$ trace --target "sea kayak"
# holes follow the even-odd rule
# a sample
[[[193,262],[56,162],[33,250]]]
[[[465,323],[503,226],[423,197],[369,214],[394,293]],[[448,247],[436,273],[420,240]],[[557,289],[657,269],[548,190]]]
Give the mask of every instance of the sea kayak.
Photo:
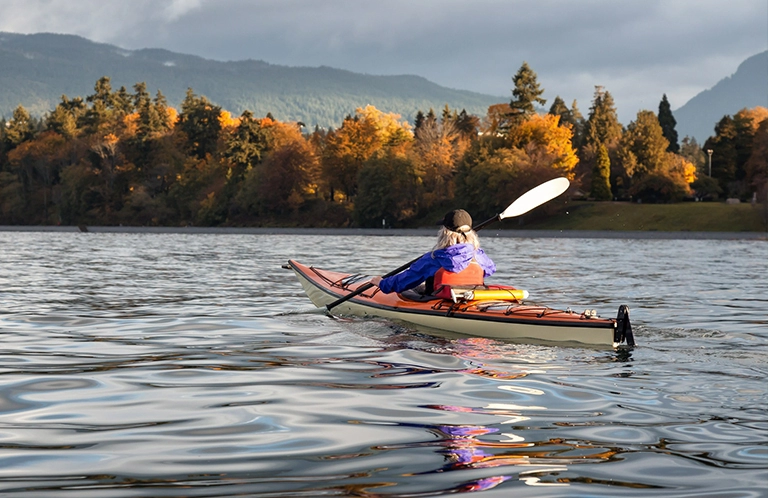
[[[616,318],[602,318],[593,310],[578,311],[560,310],[525,302],[526,292],[504,286],[490,286],[485,288],[455,292],[451,300],[421,295],[414,291],[386,294],[373,287],[333,307],[330,311],[340,316],[377,317],[404,322],[433,329],[474,336],[523,342],[572,343],[618,347],[623,345],[631,346],[635,344],[629,319],[629,308],[624,305],[620,306]],[[370,276],[325,270],[290,260],[285,267],[294,271],[310,300],[318,307],[327,307],[369,282]]]

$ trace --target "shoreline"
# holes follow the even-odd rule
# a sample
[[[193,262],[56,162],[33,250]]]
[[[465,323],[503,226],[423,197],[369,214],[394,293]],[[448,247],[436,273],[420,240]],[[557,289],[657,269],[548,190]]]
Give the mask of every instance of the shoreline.
[[[221,234],[254,235],[361,236],[434,236],[437,231],[433,228],[400,229],[352,228],[287,228],[265,227],[164,227],[120,226],[23,226],[0,225],[0,232],[107,233],[150,234]],[[692,240],[768,240],[768,232],[722,232],[688,231],[671,232],[653,231],[572,230],[527,230],[523,229],[513,230],[508,229],[492,230],[485,229],[482,237],[517,238],[574,238]]]

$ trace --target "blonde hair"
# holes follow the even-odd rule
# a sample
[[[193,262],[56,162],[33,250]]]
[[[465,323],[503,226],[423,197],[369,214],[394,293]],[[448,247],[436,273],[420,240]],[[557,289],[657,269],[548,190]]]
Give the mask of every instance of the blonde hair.
[[[465,243],[472,244],[475,250],[479,249],[480,245],[478,237],[474,230],[470,230],[467,232],[462,233],[453,231],[443,226],[442,225],[438,232],[438,239],[433,249],[433,252],[453,245]]]

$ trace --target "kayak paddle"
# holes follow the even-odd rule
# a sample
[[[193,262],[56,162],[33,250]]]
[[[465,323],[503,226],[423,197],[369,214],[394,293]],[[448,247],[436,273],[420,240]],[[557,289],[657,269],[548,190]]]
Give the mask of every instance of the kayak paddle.
[[[564,193],[569,186],[569,180],[563,177],[560,177],[546,182],[528,191],[517,199],[502,212],[491,218],[473,227],[473,230],[477,231],[494,222],[508,218],[520,216]],[[325,306],[325,311],[330,312],[330,310],[339,305],[369,289],[375,286],[372,283],[368,282],[349,294]],[[420,258],[417,258],[382,276],[383,279],[397,274],[405,270]]]

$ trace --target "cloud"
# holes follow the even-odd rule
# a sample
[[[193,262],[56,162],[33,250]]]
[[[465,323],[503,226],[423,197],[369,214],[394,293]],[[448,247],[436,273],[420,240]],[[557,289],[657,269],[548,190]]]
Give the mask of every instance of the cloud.
[[[23,32],[51,31],[76,34],[127,48],[162,48],[222,60],[261,59],[271,63],[296,66],[329,66],[372,74],[418,74],[447,87],[471,90],[510,98],[513,76],[524,60],[535,70],[550,102],[559,94],[568,103],[577,98],[582,112],[588,111],[595,85],[602,85],[614,95],[622,122],[632,120],[639,109],[656,109],[663,93],[667,94],[674,109],[734,71],[742,60],[768,48],[768,3],[751,0],[621,0],[581,0],[577,2],[546,0],[389,0],[385,3],[355,0],[112,0],[25,0],[0,0],[0,30]]]

